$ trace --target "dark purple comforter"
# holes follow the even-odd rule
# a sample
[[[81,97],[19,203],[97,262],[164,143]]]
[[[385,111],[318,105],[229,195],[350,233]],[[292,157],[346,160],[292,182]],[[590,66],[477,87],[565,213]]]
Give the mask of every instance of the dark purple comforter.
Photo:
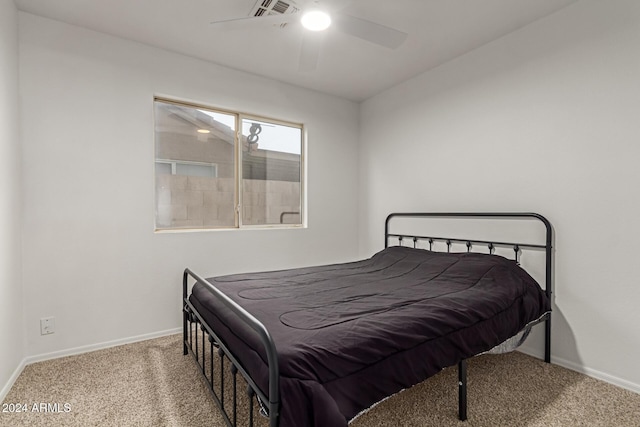
[[[403,247],[390,247],[366,260],[350,263],[282,271],[236,275],[213,278],[208,280],[260,320],[272,334],[279,356],[282,427],[341,427],[360,412],[386,397],[415,384],[462,360],[490,349],[511,337],[550,309],[549,301],[537,283],[512,261],[499,256],[469,253],[447,254]],[[255,334],[245,327],[202,286],[195,285],[190,298],[192,303],[231,348],[260,387],[267,391],[267,370],[263,348]]]

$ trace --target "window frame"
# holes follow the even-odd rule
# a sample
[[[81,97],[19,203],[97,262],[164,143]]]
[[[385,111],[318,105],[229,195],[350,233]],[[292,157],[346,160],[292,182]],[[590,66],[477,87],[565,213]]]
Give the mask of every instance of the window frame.
[[[234,146],[234,214],[235,222],[233,226],[171,227],[158,227],[157,220],[157,213],[154,216],[154,228],[157,233],[233,230],[280,229],[307,228],[307,183],[306,168],[307,132],[305,124],[274,118],[268,116],[231,110],[201,103],[175,99],[170,97],[154,96],[153,101],[154,110],[156,102],[196,109],[202,109],[217,113],[235,116]],[[243,188],[243,159],[242,126],[244,120],[252,120],[300,129],[300,209],[298,223],[248,224],[243,224],[244,193]],[[153,158],[154,166],[154,187],[157,191],[157,174],[155,166],[158,162],[163,163],[178,163],[208,165],[213,167],[218,175],[218,167],[217,163],[156,158],[156,132],[155,128],[157,124],[154,112],[154,154]],[[156,213],[158,207],[157,192],[154,190],[154,209]],[[175,168],[172,164],[172,174]],[[288,215],[293,212],[284,212]]]

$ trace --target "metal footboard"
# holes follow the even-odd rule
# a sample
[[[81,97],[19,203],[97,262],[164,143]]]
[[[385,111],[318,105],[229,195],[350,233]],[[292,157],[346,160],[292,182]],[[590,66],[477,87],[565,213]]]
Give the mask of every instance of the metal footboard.
[[[276,347],[270,334],[261,322],[208,282],[188,269],[185,269],[183,276],[183,355],[191,353],[198,364],[202,374],[210,390],[227,426],[234,427],[238,426],[238,401],[237,386],[238,382],[237,373],[241,374],[248,386],[247,393],[249,400],[248,426],[254,426],[254,399],[258,404],[260,413],[264,416],[269,418],[269,427],[277,427],[279,422],[280,399],[279,384],[279,368]],[[220,338],[211,328],[197,310],[188,299],[188,287],[189,277],[206,287],[214,296],[257,333],[264,347],[267,358],[269,373],[268,395],[261,391],[255,382],[230,350]],[[231,402],[227,404],[225,398],[225,369],[224,365],[225,357],[231,364],[230,368],[232,388]],[[214,362],[217,358],[219,367],[218,388],[214,376],[216,371]],[[208,340],[209,349],[205,347]]]

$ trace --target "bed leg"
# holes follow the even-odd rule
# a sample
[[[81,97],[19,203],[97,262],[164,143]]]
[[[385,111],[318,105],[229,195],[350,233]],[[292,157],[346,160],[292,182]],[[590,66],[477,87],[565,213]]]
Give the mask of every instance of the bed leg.
[[[184,308],[183,311],[183,355],[187,355],[188,353],[188,348],[187,344],[188,336],[188,314]]]
[[[459,406],[458,410],[459,414],[459,419],[463,421],[467,420],[467,360],[461,360],[458,365],[458,388]]]
[[[183,295],[182,299],[183,313],[183,355],[188,355],[187,339],[188,341],[188,315],[186,307],[187,292],[188,278],[188,271],[186,268],[183,274],[183,281],[182,285]]]
[[[551,363],[551,315],[550,312],[545,321],[545,362],[547,363]]]

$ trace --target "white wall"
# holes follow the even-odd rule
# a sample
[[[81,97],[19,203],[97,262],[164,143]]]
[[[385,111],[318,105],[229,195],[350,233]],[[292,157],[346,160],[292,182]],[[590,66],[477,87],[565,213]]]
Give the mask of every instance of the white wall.
[[[366,220],[360,228],[360,253],[367,254],[382,244],[381,224],[389,211],[452,211],[536,211],[548,217],[556,229],[555,303],[552,353],[555,361],[640,392],[640,333],[639,287],[637,254],[640,241],[640,169],[637,164],[640,157],[640,2],[633,0],[583,0],[553,15],[402,84],[363,103],[361,111],[360,213]]]
[[[14,379],[24,355],[23,327],[20,321],[22,314],[20,220],[21,210],[21,183],[18,117],[18,13],[13,0],[0,0],[0,196],[0,292],[0,402],[7,391],[5,385]]]
[[[357,252],[357,172],[358,104],[247,74],[177,54],[26,14],[20,13],[21,120],[25,168],[24,273],[25,315],[28,356],[33,356],[169,330],[181,326],[181,272],[187,266],[206,277],[234,272],[282,268],[355,259]],[[220,107],[305,123],[308,131],[308,229],[227,231],[154,234],[154,145],[152,105],[153,94],[172,96]],[[39,318],[54,315],[57,329],[54,335],[39,335]]]

